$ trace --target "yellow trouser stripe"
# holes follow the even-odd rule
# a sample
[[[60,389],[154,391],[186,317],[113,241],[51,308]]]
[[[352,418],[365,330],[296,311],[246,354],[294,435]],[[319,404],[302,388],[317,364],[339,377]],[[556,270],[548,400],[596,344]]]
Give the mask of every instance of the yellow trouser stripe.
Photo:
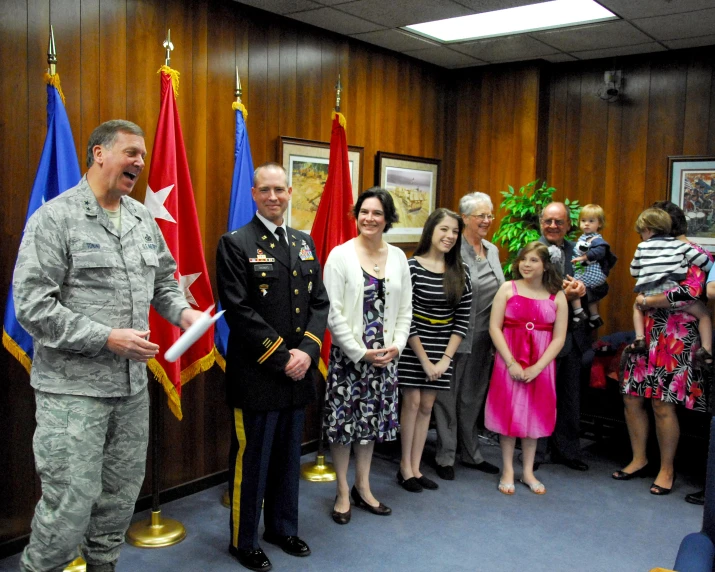
[[[279,337],[262,356],[258,360],[258,364],[263,364],[275,351],[283,341],[283,337]]]
[[[318,344],[320,349],[322,349],[322,341],[316,336],[310,332],[306,331],[304,335],[308,337]]]
[[[434,319],[415,313],[412,315],[420,319],[428,322],[432,324],[448,324],[452,322],[452,318],[451,317],[446,319]]]
[[[243,458],[246,445],[245,426],[244,428],[243,414],[241,409],[234,409],[234,419],[236,435],[238,442],[238,452],[235,463],[234,472],[234,479],[232,485],[232,506],[231,506],[233,525],[233,533],[231,541],[234,547],[238,547],[238,539],[240,519],[241,488],[243,477]]]

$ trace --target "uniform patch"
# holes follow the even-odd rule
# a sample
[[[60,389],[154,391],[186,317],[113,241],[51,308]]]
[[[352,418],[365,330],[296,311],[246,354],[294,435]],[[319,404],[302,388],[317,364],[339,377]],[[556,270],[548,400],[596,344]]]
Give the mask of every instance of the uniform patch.
[[[249,258],[249,263],[266,263],[275,262],[275,258],[268,258],[261,249],[257,249],[257,258]],[[258,270],[272,270],[272,266],[269,268],[262,268],[254,267]]]
[[[85,247],[89,250],[97,250],[101,249],[101,245],[97,243],[91,243],[87,242],[86,244],[85,242]]]
[[[267,284],[261,284],[260,286],[259,284],[259,289],[263,296],[266,296],[268,292],[269,285]]]
[[[253,267],[255,272],[259,272],[257,271],[272,271],[273,269],[273,264],[257,264]]]

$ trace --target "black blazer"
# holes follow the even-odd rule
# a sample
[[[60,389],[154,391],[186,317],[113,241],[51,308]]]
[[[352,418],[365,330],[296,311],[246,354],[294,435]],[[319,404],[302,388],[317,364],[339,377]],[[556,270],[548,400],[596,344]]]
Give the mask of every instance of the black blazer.
[[[315,380],[329,309],[329,300],[322,281],[322,272],[315,254],[315,246],[309,235],[291,228],[286,229],[290,253],[289,257],[260,220],[255,216],[249,224],[220,238],[217,254],[217,280],[219,296],[230,331],[226,359],[227,398],[232,407],[264,411],[304,406],[315,397]],[[284,374],[284,368],[290,358],[289,349],[298,348],[312,357],[312,366],[303,380],[294,381]]]

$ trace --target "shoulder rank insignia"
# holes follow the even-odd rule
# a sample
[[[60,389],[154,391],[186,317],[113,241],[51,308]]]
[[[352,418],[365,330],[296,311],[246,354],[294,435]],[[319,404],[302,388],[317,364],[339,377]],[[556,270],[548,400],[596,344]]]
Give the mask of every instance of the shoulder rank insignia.
[[[265,236],[264,234],[261,238],[261,240],[266,240],[267,238],[266,234]]]
[[[302,260],[314,260],[314,256],[310,247],[305,240],[301,240],[301,246],[299,254],[299,258]]]

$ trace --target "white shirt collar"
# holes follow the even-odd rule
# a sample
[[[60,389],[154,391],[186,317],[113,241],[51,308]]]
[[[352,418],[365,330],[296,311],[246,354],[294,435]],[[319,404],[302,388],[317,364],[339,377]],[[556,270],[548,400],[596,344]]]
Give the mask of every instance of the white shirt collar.
[[[280,240],[280,237],[276,233],[276,229],[280,226],[285,231],[286,241],[288,236],[287,230],[287,226],[285,222],[285,216],[283,219],[283,225],[277,225],[264,217],[256,210],[256,215],[259,219],[266,227],[275,237],[276,239]]]

